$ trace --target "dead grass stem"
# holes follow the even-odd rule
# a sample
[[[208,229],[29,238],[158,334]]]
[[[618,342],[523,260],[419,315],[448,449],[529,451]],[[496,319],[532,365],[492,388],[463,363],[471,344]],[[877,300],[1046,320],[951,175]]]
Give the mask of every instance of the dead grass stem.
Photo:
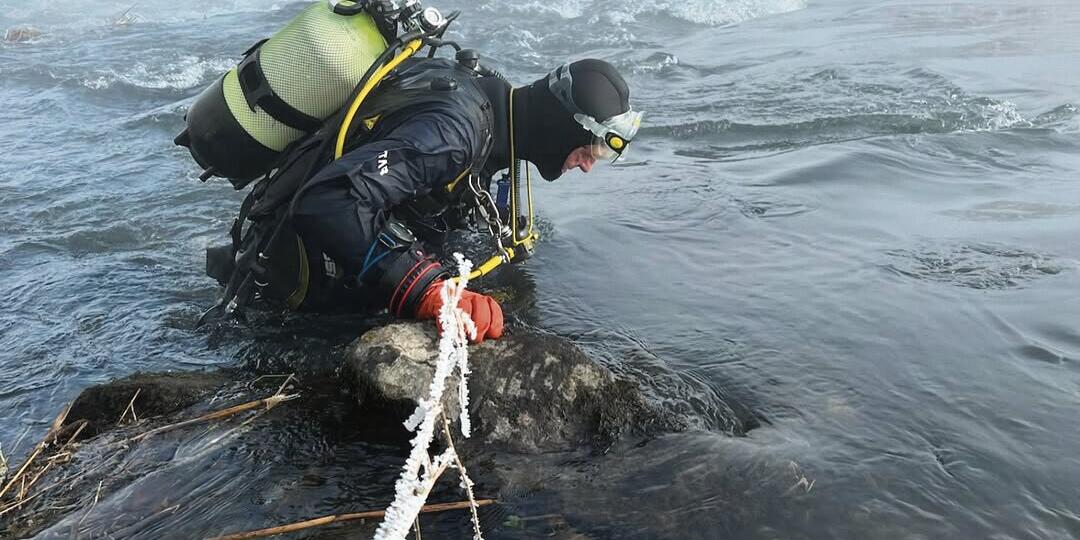
[[[277,535],[344,522],[381,518],[385,515],[385,510],[327,516],[300,522],[258,530],[240,533],[236,533],[218,537],[211,540],[244,540]],[[419,513],[432,513],[464,509],[469,508],[472,503],[468,501],[436,504],[424,506]],[[475,501],[477,506],[486,506],[497,502],[491,499]]]

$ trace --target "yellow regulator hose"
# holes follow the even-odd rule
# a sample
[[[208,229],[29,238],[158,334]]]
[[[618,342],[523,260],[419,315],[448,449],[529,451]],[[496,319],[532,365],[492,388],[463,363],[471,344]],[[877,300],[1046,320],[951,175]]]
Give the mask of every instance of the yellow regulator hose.
[[[402,62],[416,53],[423,45],[422,40],[418,39],[408,43],[399,54],[386,64],[377,70],[361,90],[349,108],[339,131],[335,147],[334,160],[339,159],[343,154],[348,131],[358,110],[363,102],[370,93],[381,81],[385,76]]]

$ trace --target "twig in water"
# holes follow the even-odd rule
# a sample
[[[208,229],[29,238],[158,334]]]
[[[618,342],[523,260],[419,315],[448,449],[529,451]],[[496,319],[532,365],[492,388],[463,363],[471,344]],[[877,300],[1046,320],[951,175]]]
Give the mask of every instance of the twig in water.
[[[278,389],[275,395],[282,395],[284,391],[291,381],[295,380],[295,373],[288,375],[285,380]]]
[[[55,461],[49,460],[43,468],[37,472],[35,476],[31,479],[29,483],[25,483],[21,486],[18,498],[20,500],[26,497],[32,487],[41,478],[52,468]]]
[[[474,526],[474,538],[481,539],[482,535],[473,488],[473,483],[471,479],[468,475],[464,464],[453,443],[449,421],[444,414],[443,419],[443,428],[446,439],[446,443],[453,452],[454,460],[460,476],[462,485],[465,489],[470,503],[470,508],[473,526]]]
[[[100,480],[93,500],[91,505],[79,520],[78,525],[81,525],[89,515],[96,506],[99,500],[104,480]]]
[[[25,504],[31,501],[41,495],[46,490],[43,490],[27,498],[18,500],[12,504],[5,508],[0,509],[0,517],[8,513],[13,510],[19,509]]]
[[[0,505],[0,517],[12,511],[20,508],[27,503],[40,496],[47,491],[59,485],[62,482],[55,482],[43,488],[33,495],[22,499],[18,499],[6,505]]]
[[[259,382],[264,379],[282,378],[286,378],[288,379],[293,378],[295,374],[290,374],[286,375],[282,374],[270,374],[268,375],[263,375],[256,378],[256,379],[252,380],[250,384],[255,384]]]
[[[384,516],[385,510],[327,516],[301,522],[254,531],[232,534],[218,537],[211,540],[245,540],[253,538],[259,538],[303,530],[337,523],[367,519],[380,518]],[[465,501],[463,502],[435,504],[425,506],[421,509],[421,513],[432,513],[464,509],[470,506],[471,502]],[[485,499],[476,501],[476,506],[483,506],[494,504],[495,500]]]
[[[272,407],[267,407],[266,409],[252,416],[240,424],[243,427],[249,425],[267,413]],[[285,380],[278,389],[275,395],[281,395],[292,380],[293,382],[295,374],[287,375]],[[279,375],[271,377],[283,377]]]
[[[32,469],[28,468],[22,469],[19,488],[14,494],[15,501],[12,506],[4,509],[0,514],[22,507],[26,502],[35,498],[56,485],[55,483],[41,490],[35,495],[28,497],[31,489],[62,459],[69,459],[73,452],[68,450],[81,432],[88,424],[88,420],[80,420],[77,424],[78,426],[66,442],[57,449],[57,453],[45,458],[45,463],[28,481],[28,477]],[[57,432],[52,435],[52,440],[47,444],[57,444],[56,438],[61,434]]]
[[[89,421],[84,419],[77,421],[77,423],[79,426],[68,440],[60,449],[62,450],[66,448],[72,444],[86,427],[89,425]]]
[[[69,459],[73,453],[66,451],[53,455],[46,459],[50,462],[55,462],[62,459]]]
[[[278,393],[266,398],[246,403],[211,413],[192,419],[160,427],[135,436],[125,442],[136,442],[161,433],[200,423],[224,418],[262,407],[268,410],[282,403],[298,398],[299,394],[286,395]]]
[[[422,540],[422,536],[419,519],[418,515],[415,521],[414,526],[415,536],[415,540]]]
[[[133,419],[133,423],[139,421],[135,412],[134,405],[135,401],[141,392],[141,388],[138,388],[134,394],[126,408],[124,410],[121,416],[117,422],[117,425],[121,425],[123,421],[127,415],[129,410],[131,411],[131,415]]]

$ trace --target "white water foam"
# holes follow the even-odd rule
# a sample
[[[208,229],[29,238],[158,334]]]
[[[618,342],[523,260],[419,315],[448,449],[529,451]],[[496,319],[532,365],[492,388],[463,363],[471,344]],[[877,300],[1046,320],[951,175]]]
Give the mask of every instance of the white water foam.
[[[615,6],[595,0],[554,0],[550,1],[533,1],[521,3],[488,2],[481,5],[482,9],[528,13],[543,13],[554,14],[567,19],[589,16],[609,22],[616,23],[634,20],[640,15],[661,13],[690,22],[707,25],[720,25],[737,23],[765,16],[798,10],[806,7],[806,0],[657,0]]]
[[[164,0],[105,0],[79,4],[74,8],[68,3],[45,0],[20,0],[17,6],[5,7],[0,11],[0,28],[13,25],[32,25],[40,27],[48,32],[104,26],[121,26],[151,22],[165,22],[170,23],[204,19],[215,16],[237,13],[275,11],[296,2],[285,1],[271,2],[260,0],[242,0],[218,1],[207,3]]]
[[[162,66],[144,64],[140,62],[121,72],[111,69],[102,70],[91,77],[85,79],[81,82],[85,87],[97,90],[109,88],[118,83],[140,88],[155,89],[188,89],[204,85],[207,81],[232,68],[237,60],[233,58],[218,58],[206,59],[188,55],[173,63]]]
[[[713,0],[688,0],[677,2],[662,2],[661,11],[668,11],[677,18],[711,25],[736,23],[760,17],[799,10],[806,7],[806,0],[772,0],[768,1],[756,0],[729,0],[725,2],[717,2]]]

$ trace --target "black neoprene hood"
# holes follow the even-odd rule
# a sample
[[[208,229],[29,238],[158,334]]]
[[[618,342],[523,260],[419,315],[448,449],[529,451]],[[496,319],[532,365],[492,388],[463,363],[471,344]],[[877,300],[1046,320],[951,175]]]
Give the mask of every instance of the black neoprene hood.
[[[567,109],[548,88],[549,82],[546,76],[529,85],[514,90],[514,105],[516,146],[521,157],[536,165],[542,176],[549,181],[557,179],[562,173],[562,167],[571,152],[592,142],[594,136],[573,118],[573,111]],[[601,122],[629,111],[629,89],[624,79],[612,65],[602,60],[586,59],[571,63],[569,67],[573,80],[572,94],[574,102],[583,113]]]

